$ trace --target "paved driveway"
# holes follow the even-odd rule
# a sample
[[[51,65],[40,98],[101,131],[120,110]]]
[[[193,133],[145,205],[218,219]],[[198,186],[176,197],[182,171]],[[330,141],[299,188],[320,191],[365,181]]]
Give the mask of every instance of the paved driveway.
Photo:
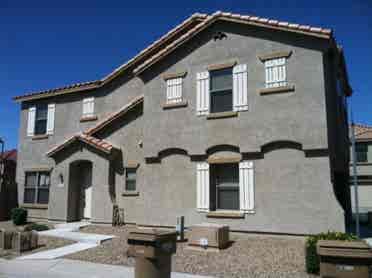
[[[0,259],[0,278],[108,278],[106,277],[115,278],[134,278],[134,269],[130,267],[107,265],[66,259],[48,260],[8,260]],[[208,278],[205,276],[200,276],[181,273],[172,273],[172,278]]]

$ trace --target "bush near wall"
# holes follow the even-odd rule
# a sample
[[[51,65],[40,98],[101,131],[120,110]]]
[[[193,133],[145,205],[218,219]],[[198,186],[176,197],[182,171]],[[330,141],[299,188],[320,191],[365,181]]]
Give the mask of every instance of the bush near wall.
[[[27,225],[26,225],[24,229],[24,231],[42,231],[49,230],[49,227],[45,224],[36,223],[32,223]]]
[[[315,235],[307,237],[306,242],[306,269],[308,273],[317,274],[319,273],[320,264],[319,257],[317,253],[316,247],[318,240],[331,240],[352,241],[357,240],[359,239],[355,235],[346,233],[338,232],[332,232],[328,231],[327,233],[322,233]]]
[[[27,223],[27,210],[23,208],[15,208],[11,210],[11,218],[14,224],[18,226],[21,225],[23,225]]]

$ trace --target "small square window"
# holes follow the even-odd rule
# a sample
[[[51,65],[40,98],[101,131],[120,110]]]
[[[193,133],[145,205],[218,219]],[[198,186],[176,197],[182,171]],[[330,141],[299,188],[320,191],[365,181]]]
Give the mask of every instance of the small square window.
[[[286,59],[287,58],[284,57],[280,58],[272,59],[265,61],[265,80],[266,80],[265,84],[266,88],[272,88],[285,86],[287,85],[286,70]]]
[[[94,116],[94,97],[89,97],[91,98],[87,98],[83,99],[83,103],[82,116],[85,117],[90,117]]]
[[[166,80],[167,91],[166,92],[167,96],[166,103],[169,104],[182,102],[182,96],[183,78],[181,77],[176,77],[178,78],[173,78]]]
[[[210,104],[211,110],[210,108],[211,113],[216,113],[220,112],[233,111],[233,93],[232,68],[228,68],[226,69],[216,70],[210,72]]]
[[[126,168],[126,172],[125,189],[127,191],[136,191],[136,181],[137,175],[136,170],[138,169],[134,168]]]

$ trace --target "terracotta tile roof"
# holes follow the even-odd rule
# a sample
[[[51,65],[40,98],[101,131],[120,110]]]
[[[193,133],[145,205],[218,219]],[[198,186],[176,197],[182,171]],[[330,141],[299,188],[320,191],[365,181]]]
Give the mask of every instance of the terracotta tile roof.
[[[134,69],[134,73],[138,74],[157,61],[175,49],[184,42],[188,40],[214,22],[218,20],[224,20],[231,21],[269,28],[273,29],[280,30],[295,32],[327,39],[332,39],[332,30],[323,28],[306,25],[302,25],[296,24],[254,16],[226,13],[219,11],[209,16],[203,21],[171,43],[164,48],[156,54],[150,58]]]
[[[80,141],[89,145],[100,151],[110,155],[113,149],[117,149],[119,148],[112,146],[114,145],[104,140],[96,138],[92,136],[85,134],[76,134],[74,135],[70,137],[62,143],[54,147],[47,152],[46,155],[50,157],[62,150],[66,147],[73,143],[73,142]]]
[[[13,150],[4,151],[3,155],[1,157],[1,153],[0,155],[0,159],[3,158],[4,160],[8,160],[15,161],[17,160],[17,150],[15,149],[11,149]]]
[[[136,97],[129,102],[129,103],[125,105],[117,111],[113,113],[112,112],[109,116],[102,120],[94,126],[83,132],[85,133],[83,134],[92,135],[94,134],[105,127],[114,121],[118,118],[125,114],[140,103],[142,103],[144,99],[144,95],[139,95],[141,96]]]
[[[355,139],[358,140],[372,140],[372,126],[364,125],[360,124],[356,124],[354,125],[355,135]]]
[[[152,54],[154,50],[170,40],[174,39],[175,36],[191,26],[197,22],[204,20],[207,16],[206,14],[196,13],[184,21],[171,30],[140,52],[135,56],[131,59],[114,70],[106,76],[98,80],[78,83],[56,88],[52,89],[34,92],[30,92],[19,96],[14,97],[14,100],[19,101],[26,101],[32,99],[54,96],[59,94],[63,94],[67,93],[93,89],[98,88],[102,86],[114,78],[135,63],[146,57],[146,55]]]
[[[266,27],[274,29],[296,32],[328,39],[332,38],[332,30],[323,28],[285,22],[261,17],[228,13],[220,12],[220,11],[211,15],[196,13],[181,23],[140,52],[134,57],[116,69],[106,76],[99,80],[74,84],[53,89],[29,93],[19,96],[13,98],[17,101],[25,101],[33,99],[48,97],[62,94],[94,89],[99,88],[129,68],[141,64],[134,70],[137,72],[151,64],[151,62],[165,55],[165,51],[168,51],[185,39],[189,38],[202,29],[216,20],[221,19],[239,22],[257,26]],[[171,42],[165,49],[159,50],[162,45]],[[181,34],[186,30],[186,34]],[[175,39],[178,35],[180,37]]]

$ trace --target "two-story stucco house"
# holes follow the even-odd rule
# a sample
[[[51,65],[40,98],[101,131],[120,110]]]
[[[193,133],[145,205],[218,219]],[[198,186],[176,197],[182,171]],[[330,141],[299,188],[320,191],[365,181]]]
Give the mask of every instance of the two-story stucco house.
[[[125,224],[161,226],[175,226],[177,216],[185,216],[186,225],[207,222],[228,224],[232,230],[300,234],[315,233],[331,229],[343,231],[350,212],[348,133],[345,98],[351,94],[342,50],[337,45],[331,30],[249,16],[218,12],[211,15],[195,14],[163,36],[126,63],[100,80],[28,94],[14,98],[21,104],[17,181],[19,185],[19,202],[29,209],[30,218],[54,221],[77,221],[85,218],[94,223],[112,223],[114,206],[122,209]]]
[[[368,213],[372,213],[372,126],[358,124],[354,126],[355,138],[356,142],[355,145],[356,155],[355,159],[357,174],[358,194],[360,219],[362,223],[366,223],[368,220]],[[351,164],[350,168],[351,178],[350,182],[351,184],[351,194],[352,210],[355,214],[355,202],[353,180],[353,169]]]

